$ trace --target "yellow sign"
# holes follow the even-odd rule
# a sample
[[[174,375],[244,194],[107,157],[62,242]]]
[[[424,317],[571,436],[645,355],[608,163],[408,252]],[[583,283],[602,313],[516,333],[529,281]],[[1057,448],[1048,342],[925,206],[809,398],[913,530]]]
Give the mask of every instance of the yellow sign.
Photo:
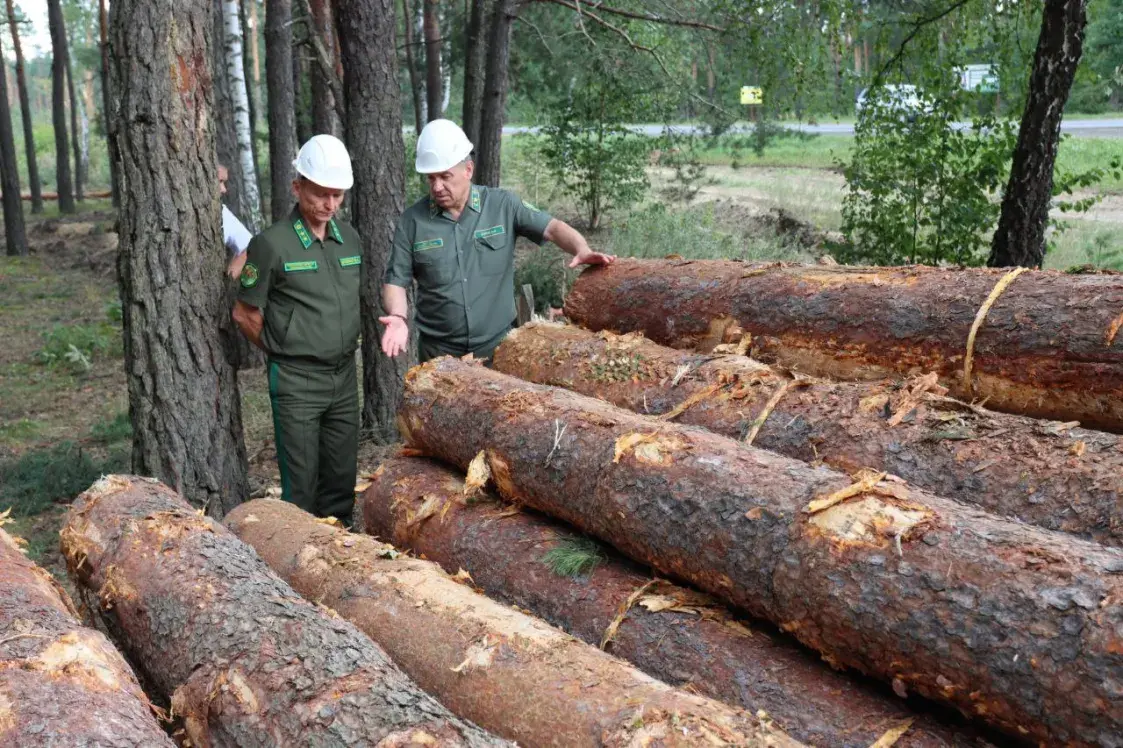
[[[740,96],[740,103],[744,105],[754,105],[762,104],[763,96],[762,88],[753,86],[742,86]]]

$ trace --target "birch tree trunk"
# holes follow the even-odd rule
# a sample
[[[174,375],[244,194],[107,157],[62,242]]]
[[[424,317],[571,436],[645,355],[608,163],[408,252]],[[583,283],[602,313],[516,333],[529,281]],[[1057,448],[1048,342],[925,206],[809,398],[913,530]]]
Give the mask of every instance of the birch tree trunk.
[[[239,212],[251,233],[257,233],[263,224],[260,209],[260,195],[257,182],[252,140],[253,135],[249,113],[249,102],[245,74],[239,1],[235,0],[223,0],[223,8],[226,72],[233,109],[234,122],[242,182],[240,191],[241,203]]]

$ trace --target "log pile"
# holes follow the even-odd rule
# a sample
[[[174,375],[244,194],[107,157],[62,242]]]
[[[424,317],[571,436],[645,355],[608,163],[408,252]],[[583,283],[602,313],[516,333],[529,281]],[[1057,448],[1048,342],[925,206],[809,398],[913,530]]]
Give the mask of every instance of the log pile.
[[[12,537],[0,529],[0,746],[99,746],[104,748],[167,747],[175,745],[161,728],[130,667],[101,632],[82,626],[70,599],[47,572],[27,559]]]
[[[537,508],[602,539],[628,555],[785,629],[831,662],[882,678],[900,693],[914,692],[946,703],[1019,737],[1054,744],[1112,745],[1123,726],[1123,551],[1017,523],[912,487],[879,473],[850,476],[749,447],[700,429],[651,420],[572,392],[528,384],[469,363],[441,358],[410,371],[399,424],[410,445],[477,476],[486,471],[504,499]]]
[[[273,500],[257,500],[237,507],[224,521],[296,590],[325,604],[372,637],[403,670],[450,709],[487,729],[528,746],[582,747],[644,745],[672,740],[687,744],[788,747],[797,745],[777,730],[762,725],[749,713],[665,685],[610,656],[521,613],[487,599],[449,577],[431,562],[395,556],[393,547],[325,525],[293,505]]]

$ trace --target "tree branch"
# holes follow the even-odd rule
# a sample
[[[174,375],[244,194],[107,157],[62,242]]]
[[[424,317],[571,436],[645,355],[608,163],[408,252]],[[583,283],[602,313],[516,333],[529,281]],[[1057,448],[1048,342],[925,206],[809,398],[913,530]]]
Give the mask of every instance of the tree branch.
[[[337,75],[334,67],[334,63],[315,30],[310,0],[301,0],[305,15],[301,20],[306,23],[306,42],[310,43],[315,52],[316,61],[319,66],[324,77],[332,91],[334,107],[341,121],[346,121],[346,110],[342,84]]]
[[[878,86],[887,71],[899,62],[907,46],[923,28],[944,18],[970,2],[972,0],[957,0],[943,10],[931,16],[914,20],[909,32],[901,42],[893,56],[880,69],[874,78],[871,87]]]
[[[673,19],[652,14],[638,13],[606,6],[601,2],[586,2],[590,9],[605,13],[642,21],[667,25],[701,29],[718,32],[723,32],[725,29],[701,21],[686,19]],[[594,17],[588,10],[584,10],[565,0],[534,0],[538,2],[549,2],[569,8],[592,18]]]

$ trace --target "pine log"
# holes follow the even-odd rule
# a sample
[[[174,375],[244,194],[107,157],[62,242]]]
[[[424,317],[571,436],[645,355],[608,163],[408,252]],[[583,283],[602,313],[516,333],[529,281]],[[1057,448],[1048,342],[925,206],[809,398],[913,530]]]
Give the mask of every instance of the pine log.
[[[11,536],[0,529],[0,729],[0,746],[66,748],[73,746],[96,746],[103,748],[169,747],[175,745],[160,727],[131,668],[103,634],[82,625],[68,596],[49,573],[26,558]]]
[[[158,481],[128,476],[108,476],[77,498],[62,531],[62,547],[73,577],[96,594],[118,640],[160,695],[169,698],[175,715],[182,718],[187,736],[194,746],[382,746],[487,746],[510,745],[456,718],[403,675],[377,646],[350,624],[304,600],[267,568],[253,550]]]
[[[760,425],[752,445],[807,462],[821,462],[849,474],[867,467],[899,476],[918,487],[1043,527],[1078,534],[1104,544],[1123,546],[1123,439],[1115,435],[986,410],[945,397],[931,378],[909,382],[845,383],[806,377],[795,380],[788,374],[739,355],[700,355],[659,346],[636,334],[591,333],[571,326],[537,323],[515,329],[495,352],[493,368],[528,381],[559,386],[638,412],[701,427],[740,441]]]
[[[530,511],[512,512],[490,493],[467,499],[463,474],[424,458],[401,456],[388,459],[375,472],[355,511],[361,528],[440,564],[450,574],[465,570],[487,595],[525,609],[592,645],[599,645],[623,608],[627,610],[606,649],[655,677],[756,713],[763,711],[793,738],[823,748],[866,748],[886,733],[909,723],[896,748],[927,748],[986,745],[968,731],[947,729],[931,717],[911,711],[889,691],[832,670],[811,653],[760,621],[747,628],[712,598],[661,580],[628,606],[629,598],[653,580],[639,568],[604,548],[593,570],[578,576],[562,576],[548,567],[548,554],[583,538],[560,524]]]
[[[326,525],[288,502],[259,500],[241,505],[225,519],[227,526],[300,593],[329,607],[372,637],[408,675],[455,713],[522,745],[565,748],[639,745],[671,739],[679,745],[794,746],[798,745],[778,731],[762,725],[750,714],[706,698],[673,689],[613,657],[524,614],[490,600],[449,577],[435,563],[397,556],[391,546]]]
[[[1123,735],[1123,576],[1123,551],[1018,523],[874,474],[855,478],[741,444],[701,429],[656,421],[565,390],[529,384],[464,361],[442,358],[410,370],[399,423],[410,445],[465,470],[480,453],[501,496],[550,514],[612,544],[622,552],[780,626],[831,661],[891,681],[898,692],[909,690],[945,702],[1013,734],[1056,744],[1119,746]]]
[[[1071,275],[1050,271],[1027,271],[1017,277],[993,303],[974,340],[972,376],[963,378],[969,334],[979,311],[1007,271],[990,269],[882,268],[815,266],[753,265],[724,261],[620,260],[611,267],[584,272],[566,299],[566,317],[593,331],[642,332],[651,340],[671,347],[710,350],[717,344],[752,335],[752,356],[809,374],[847,380],[936,372],[955,398],[984,401],[994,410],[1068,421],[1116,432],[1123,431],[1123,300],[1123,275]]]

